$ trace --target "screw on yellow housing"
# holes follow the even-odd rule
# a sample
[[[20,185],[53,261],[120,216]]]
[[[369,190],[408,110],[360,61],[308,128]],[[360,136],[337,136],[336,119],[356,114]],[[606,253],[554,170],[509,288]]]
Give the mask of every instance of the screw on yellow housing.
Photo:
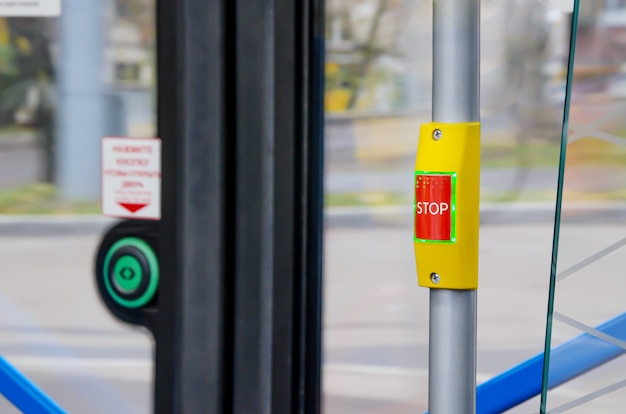
[[[478,256],[480,177],[480,122],[451,124],[437,123],[422,124],[419,140],[415,167],[414,184],[414,246],[419,286],[433,289],[474,290],[478,288]]]

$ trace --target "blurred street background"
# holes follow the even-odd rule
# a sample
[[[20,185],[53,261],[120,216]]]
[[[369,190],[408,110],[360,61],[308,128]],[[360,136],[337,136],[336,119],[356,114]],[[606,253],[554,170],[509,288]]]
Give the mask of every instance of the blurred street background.
[[[58,19],[0,18],[0,348],[1,354],[23,371],[71,413],[150,413],[151,341],[147,334],[116,323],[99,302],[92,280],[92,262],[98,239],[109,221],[99,217],[101,136],[151,137],[155,135],[155,41],[154,0],[65,0],[64,15]],[[432,47],[432,0],[326,0],[326,231],[324,400],[326,414],[415,413],[427,409],[428,291],[417,287],[411,239],[412,175],[420,124],[430,120]],[[481,114],[483,123],[482,182],[481,288],[479,296],[479,383],[543,351],[572,4],[572,0],[482,0]],[[624,236],[624,202],[626,198],[626,152],[620,140],[626,137],[626,0],[584,0],[581,12],[572,101],[565,195],[566,240],[562,242],[559,269],[572,266]],[[621,286],[620,263],[600,263],[589,275],[603,275],[604,286]],[[594,390],[600,380],[596,377],[554,395],[555,402],[567,402]],[[594,303],[594,322],[612,317],[621,310],[618,298]],[[613,396],[603,400],[604,405],[582,413],[619,413],[625,399]],[[587,287],[582,283],[564,302],[579,310],[585,308]],[[537,399],[511,412],[539,412]],[[574,333],[557,329],[553,338],[562,342]],[[604,378],[624,372],[623,366],[613,364]],[[14,412],[0,400],[1,413]]]

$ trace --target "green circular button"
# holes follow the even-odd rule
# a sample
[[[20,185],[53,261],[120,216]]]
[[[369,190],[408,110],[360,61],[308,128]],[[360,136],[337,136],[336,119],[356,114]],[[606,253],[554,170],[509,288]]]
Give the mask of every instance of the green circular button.
[[[129,237],[117,241],[108,251],[104,261],[103,272],[104,284],[110,297],[120,305],[129,308],[139,308],[149,303],[154,297],[157,291],[159,283],[159,265],[157,256],[151,246],[143,240],[135,237]]]
[[[142,283],[143,273],[140,262],[135,257],[128,255],[126,256],[122,256],[117,262],[114,267],[114,282],[120,290],[129,293],[136,291]]]

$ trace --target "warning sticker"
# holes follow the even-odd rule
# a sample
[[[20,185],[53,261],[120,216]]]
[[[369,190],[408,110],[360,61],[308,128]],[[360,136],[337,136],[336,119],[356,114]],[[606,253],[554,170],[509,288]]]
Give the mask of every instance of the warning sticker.
[[[104,216],[123,218],[150,219],[160,220],[161,194],[161,139],[104,138],[102,142],[102,211]]]
[[[415,202],[414,211],[415,239],[419,241],[444,242],[455,242],[455,195],[456,173],[427,173],[415,172]]]
[[[0,16],[7,17],[46,17],[59,16],[61,13],[61,0],[0,0]]]

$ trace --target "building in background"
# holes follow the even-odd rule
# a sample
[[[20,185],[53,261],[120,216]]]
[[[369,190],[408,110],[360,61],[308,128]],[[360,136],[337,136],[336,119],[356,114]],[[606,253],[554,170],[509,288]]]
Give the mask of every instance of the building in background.
[[[154,87],[154,58],[155,54],[154,43],[154,22],[153,13],[154,9],[153,0],[117,0],[108,4],[110,8],[108,19],[112,22],[108,26],[106,52],[105,50],[107,64],[106,73],[107,82],[118,87],[131,86],[149,88]]]

